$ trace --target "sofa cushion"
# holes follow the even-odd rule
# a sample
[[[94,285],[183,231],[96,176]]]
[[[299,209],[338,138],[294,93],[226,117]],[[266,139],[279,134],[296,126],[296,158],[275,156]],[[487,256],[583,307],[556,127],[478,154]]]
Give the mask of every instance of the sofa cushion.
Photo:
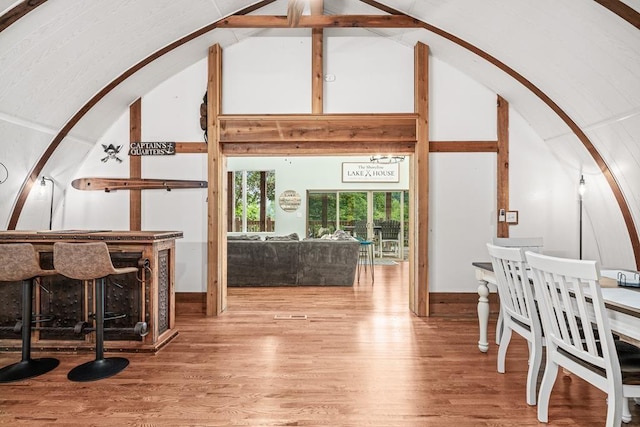
[[[355,278],[360,245],[355,239],[343,240],[311,239],[304,239],[299,246],[299,267],[298,284],[303,285],[319,285],[352,286]]]
[[[288,235],[278,236],[267,236],[266,235],[265,240],[270,241],[296,241],[300,240],[298,234],[296,233],[292,233]]]
[[[227,247],[227,286],[293,286],[297,285],[298,265],[298,241],[263,241],[237,240],[228,242]]]
[[[231,240],[256,241],[262,241],[262,238],[258,235],[249,235],[243,234],[245,235],[227,235],[227,240]]]

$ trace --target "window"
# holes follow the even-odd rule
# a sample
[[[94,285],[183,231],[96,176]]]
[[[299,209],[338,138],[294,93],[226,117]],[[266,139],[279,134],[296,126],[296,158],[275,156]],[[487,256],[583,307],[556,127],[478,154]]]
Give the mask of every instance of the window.
[[[319,237],[325,234],[331,234],[336,230],[337,208],[337,194],[333,192],[326,193],[322,192],[309,192],[307,196],[308,204],[308,214],[307,218],[308,232],[307,230],[308,237]]]
[[[228,215],[229,219],[228,230],[235,232],[273,232],[275,228],[275,171],[239,171],[229,172],[229,198],[228,202],[229,210]]]

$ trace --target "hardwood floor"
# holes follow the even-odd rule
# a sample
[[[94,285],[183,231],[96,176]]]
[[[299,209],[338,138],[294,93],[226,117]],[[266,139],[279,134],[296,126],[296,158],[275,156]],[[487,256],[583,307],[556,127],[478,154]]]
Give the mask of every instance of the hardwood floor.
[[[198,314],[178,316],[179,336],[156,354],[127,354],[131,365],[115,377],[91,383],[72,383],[65,378],[68,370],[92,357],[86,354],[56,353],[61,362],[57,369],[40,377],[16,383],[0,385],[0,424],[19,426],[355,426],[537,426],[536,409],[525,404],[526,342],[514,335],[507,359],[507,374],[496,373],[496,346],[492,344],[488,354],[477,350],[478,328],[475,316],[417,318],[408,312],[407,268],[405,263],[398,266],[376,266],[374,285],[365,280],[349,288],[308,287],[290,288],[230,288],[227,312],[217,318],[205,318]],[[606,408],[605,395],[578,378],[560,375],[551,397],[550,426],[604,426]],[[20,359],[16,353],[0,353],[0,367]],[[640,407],[632,405],[633,421],[629,426],[640,426]],[[277,320],[273,317],[293,315],[291,320]]]

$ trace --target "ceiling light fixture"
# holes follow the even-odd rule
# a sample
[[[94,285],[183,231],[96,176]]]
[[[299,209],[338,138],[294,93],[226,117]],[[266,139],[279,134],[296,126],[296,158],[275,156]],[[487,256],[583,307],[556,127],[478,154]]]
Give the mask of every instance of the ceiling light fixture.
[[[41,190],[46,189],[47,183],[48,180],[51,184],[50,203],[49,222],[49,230],[52,230],[53,205],[54,201],[54,195],[55,183],[53,179],[43,176],[42,177],[40,181]]]
[[[374,163],[398,163],[404,161],[405,157],[406,156],[392,155],[375,155],[371,156],[370,161]]]

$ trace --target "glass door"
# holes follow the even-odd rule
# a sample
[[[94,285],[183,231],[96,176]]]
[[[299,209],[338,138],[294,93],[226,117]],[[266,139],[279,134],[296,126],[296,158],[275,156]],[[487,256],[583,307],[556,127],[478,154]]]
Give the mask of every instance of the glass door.
[[[370,240],[375,242],[375,252],[378,257],[389,256],[399,259],[403,259],[407,257],[409,214],[409,202],[408,191],[308,191],[307,225],[309,237],[320,237],[340,229],[350,232],[354,236]]]
[[[369,203],[368,202],[368,192],[339,192],[339,227],[344,230],[349,232],[356,237],[367,239],[369,238],[367,226],[368,222]]]
[[[408,191],[372,191],[373,209],[373,227],[376,238],[377,248],[377,252],[379,256],[392,256],[400,259],[404,258],[406,243],[408,239]]]
[[[336,192],[308,192],[307,227],[307,237],[311,237],[318,238],[325,234],[331,234],[338,228],[337,221],[338,217],[337,213],[338,201]]]

